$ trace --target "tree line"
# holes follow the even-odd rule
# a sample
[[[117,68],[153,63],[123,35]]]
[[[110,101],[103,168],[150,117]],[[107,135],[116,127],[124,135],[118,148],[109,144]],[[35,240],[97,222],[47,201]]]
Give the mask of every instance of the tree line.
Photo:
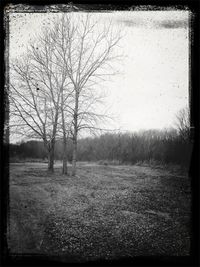
[[[178,131],[174,129],[169,130],[149,130],[132,133],[106,133],[96,137],[89,137],[78,140],[77,159],[79,161],[89,161],[100,162],[104,164],[136,164],[136,163],[156,161],[157,163],[166,164],[170,163],[174,164],[178,164],[184,167],[188,168],[190,163],[192,148],[192,144],[188,135],[188,139],[182,137]],[[18,159],[31,158],[44,159],[48,156],[42,142],[36,141],[29,141],[17,145],[11,144],[10,147],[10,157],[18,157]],[[61,140],[57,140],[55,147],[55,160],[62,160],[63,145]],[[73,156],[73,143],[72,141],[68,143],[67,161],[72,162]]]

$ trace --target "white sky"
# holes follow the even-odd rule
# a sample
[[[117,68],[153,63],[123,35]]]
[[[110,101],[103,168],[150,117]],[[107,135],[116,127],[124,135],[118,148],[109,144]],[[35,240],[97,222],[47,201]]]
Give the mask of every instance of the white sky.
[[[110,127],[119,128],[124,131],[136,131],[140,129],[146,129],[155,128],[159,129],[174,126],[175,116],[180,109],[188,105],[189,85],[189,32],[188,27],[189,11],[128,11],[122,12],[103,13],[98,14],[102,22],[106,22],[112,16],[114,26],[121,28],[123,33],[123,37],[120,46],[120,52],[126,56],[121,60],[120,65],[116,65],[122,72],[118,75],[113,77],[111,82],[105,84],[108,95],[106,101],[105,107],[109,109],[109,113],[114,115],[115,120]],[[55,13],[14,13],[10,15],[10,35],[9,52],[11,58],[20,56],[25,50],[27,42],[40,32],[41,28],[48,23],[50,17],[58,15]]]

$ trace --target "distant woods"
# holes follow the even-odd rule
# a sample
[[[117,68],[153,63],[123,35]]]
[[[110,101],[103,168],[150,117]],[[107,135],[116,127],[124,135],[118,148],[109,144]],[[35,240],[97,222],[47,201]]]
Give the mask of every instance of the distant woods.
[[[77,160],[80,161],[94,161],[103,164],[126,164],[149,163],[155,162],[162,164],[166,164],[170,163],[174,164],[178,164],[185,168],[189,167],[192,149],[192,145],[189,139],[183,139],[179,132],[176,130],[172,129],[167,131],[152,130],[142,131],[135,133],[113,133],[115,134],[107,133],[97,137],[83,138],[78,141]],[[12,161],[21,160],[30,158],[41,161],[45,161],[47,154],[42,143],[43,142],[31,141],[30,141],[16,145],[12,144],[10,146],[10,156]],[[62,154],[63,148],[62,141],[58,140],[55,145],[55,160],[62,160]],[[73,144],[71,140],[68,145],[68,149],[67,158],[69,162],[72,162],[73,154]]]

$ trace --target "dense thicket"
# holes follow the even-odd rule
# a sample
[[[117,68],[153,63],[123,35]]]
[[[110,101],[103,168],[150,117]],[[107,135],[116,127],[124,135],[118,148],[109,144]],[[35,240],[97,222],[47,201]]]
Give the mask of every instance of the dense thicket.
[[[189,139],[183,139],[177,132],[177,130],[163,131],[154,130],[142,131],[135,133],[113,133],[115,134],[107,133],[97,137],[91,138],[93,137],[84,138],[79,140],[77,159],[80,161],[98,161],[102,160],[106,162],[114,162],[120,164],[127,164],[125,163],[133,164],[146,161],[157,161],[161,163],[173,163],[182,165],[188,167],[190,161],[192,149],[192,144]],[[30,141],[16,145],[12,144],[10,146],[10,158],[17,157],[18,159],[31,158],[45,159],[47,156],[42,142],[34,141]],[[63,146],[62,141],[57,141],[55,148],[55,159],[60,160],[62,159],[62,152]],[[72,161],[72,143],[68,142],[68,161]]]

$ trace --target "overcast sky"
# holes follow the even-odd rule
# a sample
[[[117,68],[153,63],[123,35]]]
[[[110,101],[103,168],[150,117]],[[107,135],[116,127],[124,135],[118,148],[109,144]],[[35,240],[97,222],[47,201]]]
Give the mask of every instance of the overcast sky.
[[[107,95],[105,108],[109,110],[109,113],[114,115],[115,120],[110,127],[119,128],[123,131],[136,131],[140,129],[146,129],[155,128],[160,129],[174,126],[175,116],[180,109],[188,105],[189,69],[189,31],[188,29],[189,11],[131,11],[121,12],[117,12],[96,14],[92,15],[100,18],[101,23],[106,23],[111,17],[115,28],[122,28],[123,36],[121,41],[119,51],[125,56],[117,66],[121,73],[113,77],[111,82],[105,84]],[[45,13],[12,13],[10,16],[10,35],[9,52],[11,58],[18,57],[26,51],[26,46],[29,41],[35,38],[42,28],[51,21],[52,16],[56,17],[59,14]]]

